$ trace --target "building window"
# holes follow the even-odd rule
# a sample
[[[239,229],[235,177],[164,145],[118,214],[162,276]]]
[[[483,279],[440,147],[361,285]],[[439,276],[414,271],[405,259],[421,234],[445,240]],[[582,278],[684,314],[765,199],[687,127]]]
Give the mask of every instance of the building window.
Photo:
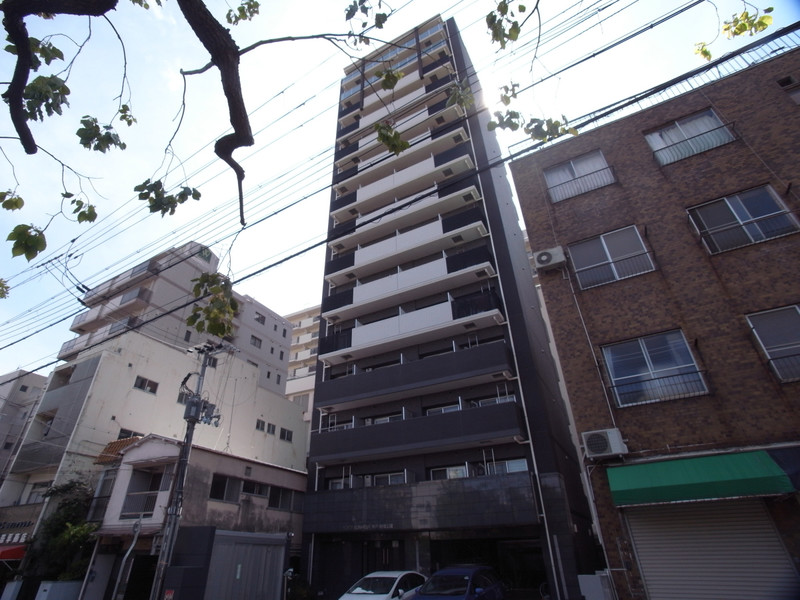
[[[267,433],[273,435],[275,435],[276,429],[276,425],[272,423],[268,423],[267,426]]]
[[[709,252],[714,254],[797,232],[799,227],[796,218],[788,212],[769,186],[764,186],[726,197],[689,209],[689,216]]]
[[[35,504],[44,502],[44,495],[50,488],[53,482],[51,481],[47,481],[45,482],[39,482],[32,484],[27,500],[24,504]]]
[[[259,338],[253,335],[251,335],[250,340],[250,344],[255,347],[260,349],[262,346],[262,340]]]
[[[654,153],[655,158],[659,165],[666,165],[725,144],[735,139],[728,127],[724,126],[713,110],[709,109],[673,122],[657,131],[645,135],[646,139]]]
[[[144,434],[129,429],[121,428],[118,435],[118,440],[124,439],[128,439],[134,437],[144,437]]]
[[[544,170],[544,175],[552,202],[557,202],[614,183],[615,179],[613,172],[607,164],[602,152],[598,150],[593,152],[583,155]]]
[[[186,330],[184,336],[184,341],[186,342],[190,342],[191,338],[191,332],[190,330]]]
[[[280,384],[281,382],[281,376],[280,374],[276,374],[276,384]]]
[[[207,366],[212,368],[216,368],[218,364],[218,359],[215,357],[208,357],[207,360]]]
[[[280,428],[280,439],[285,441],[290,442],[292,441],[293,433],[291,430],[288,430],[284,428]]]
[[[27,392],[28,390],[28,386],[23,384],[19,386],[19,391],[22,392]]]
[[[430,408],[426,409],[426,416],[430,416],[433,415],[459,411],[461,408],[459,404],[453,404],[449,405]]]
[[[377,474],[372,477],[372,485],[377,487],[404,484],[405,482],[405,476],[404,472],[396,472],[394,473]]]
[[[287,329],[285,328],[283,328],[282,333],[282,337],[285,338],[286,338],[287,333]]]
[[[429,474],[431,480],[441,480],[463,478],[467,478],[467,468],[465,464],[456,466],[437,468],[430,469]]]
[[[682,332],[679,329],[627,341],[603,347],[603,352],[617,403],[619,407],[664,400],[689,397],[704,394],[708,392],[704,379],[697,366]]]
[[[265,431],[266,424],[264,420],[260,419],[257,419],[256,422],[255,429],[258,431]]]
[[[585,289],[655,270],[654,264],[635,226],[631,226],[604,234],[598,237],[569,246],[569,252],[581,289]]]
[[[274,354],[274,347],[271,347],[270,350],[270,354]]]
[[[282,349],[279,354],[279,359],[282,360],[284,359],[284,352]]]
[[[135,388],[154,394],[157,392],[158,387],[158,383],[147,379],[141,376],[137,376],[134,383],[134,388]]]
[[[778,379],[782,382],[800,381],[800,305],[794,305],[784,308],[748,315],[747,318],[763,351],[768,359],[770,366]]]
[[[257,312],[255,314],[255,321],[262,325],[265,324],[265,319],[266,321],[265,315]]]
[[[349,477],[342,477],[340,478],[333,478],[327,480],[327,489],[332,490],[336,490],[349,489],[351,486]]]
[[[517,459],[497,460],[484,463],[480,463],[476,472],[488,475],[500,475],[504,474],[529,471],[526,459],[522,458]]]
[[[237,478],[229,477],[218,474],[213,474],[209,497],[213,499],[231,502],[238,502],[242,487],[242,480]]]

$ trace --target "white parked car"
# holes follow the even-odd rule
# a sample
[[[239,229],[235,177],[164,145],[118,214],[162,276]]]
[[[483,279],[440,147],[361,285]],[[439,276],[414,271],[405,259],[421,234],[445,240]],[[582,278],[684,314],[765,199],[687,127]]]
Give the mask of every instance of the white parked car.
[[[422,574],[412,571],[377,571],[364,576],[342,595],[339,600],[401,600],[412,596],[412,592],[425,582],[426,578]]]

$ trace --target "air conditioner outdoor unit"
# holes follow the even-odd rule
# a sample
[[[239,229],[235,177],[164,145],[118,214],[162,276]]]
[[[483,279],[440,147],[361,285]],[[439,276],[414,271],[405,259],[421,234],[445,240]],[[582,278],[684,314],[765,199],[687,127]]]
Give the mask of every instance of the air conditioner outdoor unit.
[[[534,254],[534,260],[535,268],[539,271],[544,271],[560,267],[567,261],[563,249],[560,245],[556,247],[536,252]]]
[[[619,429],[608,429],[584,432],[582,434],[583,443],[586,453],[589,458],[597,458],[623,455],[628,453],[627,447],[623,440],[622,436]]]

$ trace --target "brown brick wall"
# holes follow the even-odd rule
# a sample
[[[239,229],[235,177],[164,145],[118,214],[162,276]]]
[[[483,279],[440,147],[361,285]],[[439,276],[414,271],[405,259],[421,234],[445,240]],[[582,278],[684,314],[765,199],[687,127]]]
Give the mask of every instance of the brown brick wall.
[[[626,118],[557,143],[514,162],[511,169],[533,251],[563,246],[627,226],[636,224],[656,264],[656,271],[581,291],[571,267],[539,274],[578,432],[619,426],[633,459],[800,440],[800,383],[781,384],[772,376],[750,333],[745,314],[800,303],[800,233],[709,256],[688,220],[686,208],[759,185],[770,184],[791,211],[800,212],[800,108],[776,82],[791,73],[800,81],[800,51],[795,51]],[[619,408],[603,395],[608,382],[602,362],[602,345],[673,329],[682,330],[710,386],[709,395]],[[736,141],[660,168],[643,134],[671,121],[710,107],[735,129]],[[542,170],[600,148],[618,180],[614,184],[553,204],[548,197]],[[593,469],[591,477],[607,554],[612,569],[631,565],[625,556],[626,537],[619,512],[612,505],[603,467]],[[621,597],[637,597],[637,579],[634,570],[617,572],[617,590],[632,589]],[[798,561],[798,546],[795,539],[793,553]]]

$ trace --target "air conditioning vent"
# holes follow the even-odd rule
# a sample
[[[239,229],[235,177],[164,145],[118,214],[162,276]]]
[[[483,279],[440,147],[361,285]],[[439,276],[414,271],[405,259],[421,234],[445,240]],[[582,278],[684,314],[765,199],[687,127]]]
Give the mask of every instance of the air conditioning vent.
[[[442,173],[445,177],[449,177],[453,175],[454,172],[453,171],[451,168],[447,168],[443,170]]]
[[[534,252],[534,258],[535,268],[540,271],[545,271],[557,268],[565,264],[566,260],[564,252],[562,247],[559,246],[545,250]]]
[[[436,124],[439,125],[444,124],[445,120],[443,116],[437,116],[435,119]]]
[[[628,453],[627,447],[618,428],[582,432],[583,443],[587,457],[592,458],[598,458],[612,456],[620,456]]]

